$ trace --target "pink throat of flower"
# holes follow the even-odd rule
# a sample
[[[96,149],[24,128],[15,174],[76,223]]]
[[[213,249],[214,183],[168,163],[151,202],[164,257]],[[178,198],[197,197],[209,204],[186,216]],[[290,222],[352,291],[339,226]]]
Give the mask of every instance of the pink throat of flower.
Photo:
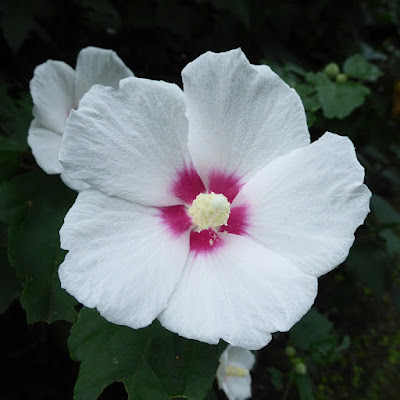
[[[233,206],[230,211],[230,215],[226,226],[222,226],[217,230],[209,228],[199,232],[195,230],[190,216],[187,211],[187,207],[182,205],[166,207],[160,208],[160,218],[162,223],[168,230],[173,237],[179,237],[190,229],[190,251],[196,254],[207,254],[221,248],[224,243],[224,232],[240,235],[245,235],[247,231],[249,220],[248,205]],[[190,206],[198,194],[207,192],[205,186],[194,168],[184,168],[178,175],[172,186],[172,190],[175,196]],[[232,202],[240,190],[242,186],[240,178],[232,174],[228,174],[218,171],[213,171],[209,176],[209,192],[219,193],[224,195],[230,203]]]

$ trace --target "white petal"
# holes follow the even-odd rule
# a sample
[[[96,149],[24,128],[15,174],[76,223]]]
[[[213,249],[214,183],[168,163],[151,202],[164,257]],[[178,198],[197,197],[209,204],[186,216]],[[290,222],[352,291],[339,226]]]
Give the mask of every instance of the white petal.
[[[99,84],[112,87],[116,89],[119,87],[119,80],[135,75],[131,71],[118,56],[116,52],[109,50],[93,47],[88,47],[79,51],[76,67],[76,95],[78,100],[95,84]]]
[[[39,123],[49,130],[62,134],[64,130],[65,122],[69,115],[71,109],[76,108],[77,104],[75,100],[75,71],[68,65],[63,62],[50,60],[34,68],[34,76],[30,82],[30,89],[34,104],[34,115],[37,119]]]
[[[227,352],[228,356],[228,364],[238,367],[243,368],[250,370],[253,368],[255,362],[255,358],[254,354],[250,351],[244,348],[237,346],[233,346],[229,345],[225,351]]]
[[[224,378],[226,379],[221,386],[229,400],[245,400],[251,398],[251,384],[252,380],[250,374],[243,377],[228,376]]]
[[[335,134],[327,133],[309,146],[294,151],[272,162],[246,184],[236,198],[232,205],[249,204],[250,220],[247,229],[249,235],[275,252],[289,259],[307,274],[319,276],[331,270],[344,261],[354,240],[354,233],[358,226],[362,224],[369,211],[369,201],[371,193],[363,183],[364,177],[364,170],[357,160],[352,142],[347,138]]]
[[[96,190],[88,189],[79,194],[76,202],[67,215],[60,233],[61,247],[70,251],[58,270],[62,286],[87,307],[96,307],[102,316],[111,322],[136,328],[148,326],[166,306],[170,296],[180,278],[189,250],[189,232],[173,236],[159,217],[160,209],[142,206],[119,199],[110,197]]]
[[[207,182],[209,174],[214,170],[229,173],[235,173],[245,181],[273,159],[299,147],[309,144],[310,140],[303,105],[297,93],[292,89],[268,67],[251,65],[239,48],[225,53],[217,53],[207,52],[186,66],[182,72],[189,124],[189,146],[195,166],[203,181]]]
[[[153,81],[136,78],[127,78],[121,82],[120,90],[96,85],[83,97],[77,111],[72,112],[67,124],[60,149],[59,158],[69,176],[74,179],[79,179],[108,194],[144,204],[164,206],[180,203],[173,190],[173,185],[179,171],[191,163],[187,145],[187,122],[184,112],[185,108],[183,92],[175,85],[159,81]]]
[[[317,279],[305,274],[287,260],[247,237],[225,233],[219,235],[224,243],[212,252],[206,254],[191,252],[182,277],[169,302],[167,309],[158,317],[164,327],[182,336],[214,344],[221,338],[230,344],[250,349],[258,349],[266,345],[271,339],[271,332],[288,330],[306,313],[313,303],[317,292]]]
[[[84,190],[89,188],[90,186],[84,182],[80,180],[72,179],[69,176],[65,171],[63,167],[61,173],[61,178],[64,183],[70,188],[78,192],[80,192]]]
[[[38,123],[36,118],[32,120],[28,133],[28,143],[32,150],[32,152],[38,165],[48,174],[61,174],[61,178],[68,187],[77,191],[82,191],[90,186],[80,180],[73,180],[68,177],[58,159],[58,154],[62,136],[59,134],[45,128]]]
[[[32,150],[32,152],[38,165],[48,174],[60,174],[62,167],[58,160],[58,153],[61,141],[61,135],[42,126],[38,122],[36,118],[34,118],[30,125],[28,133],[28,143]]]

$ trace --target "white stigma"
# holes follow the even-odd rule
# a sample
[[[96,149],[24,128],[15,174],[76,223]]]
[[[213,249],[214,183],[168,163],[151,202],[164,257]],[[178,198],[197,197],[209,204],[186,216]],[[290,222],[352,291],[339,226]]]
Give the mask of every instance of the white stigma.
[[[226,225],[230,214],[230,204],[224,195],[212,192],[208,194],[201,193],[196,197],[188,211],[189,214],[192,218],[192,222],[199,227],[199,230],[204,230],[210,228],[216,228],[222,225]]]

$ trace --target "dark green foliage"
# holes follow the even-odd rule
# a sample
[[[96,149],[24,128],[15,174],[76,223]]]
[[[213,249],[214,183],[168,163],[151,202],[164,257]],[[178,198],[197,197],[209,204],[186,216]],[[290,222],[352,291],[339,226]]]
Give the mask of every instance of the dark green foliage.
[[[23,284],[21,302],[27,313],[27,318],[29,323],[40,321],[52,322],[58,320],[74,321],[76,316],[74,308],[76,302],[74,298],[61,289],[57,271],[60,264],[64,258],[65,252],[60,249],[59,236],[58,232],[62,224],[66,212],[73,204],[76,194],[65,186],[60,180],[58,176],[53,177],[40,174],[34,181],[36,191],[24,199],[19,199],[14,204],[26,202],[19,210],[21,216],[10,226],[9,241],[9,255],[11,263]],[[17,194],[27,195],[18,185],[13,185],[14,193],[5,193],[10,197],[17,197]],[[20,178],[18,183],[26,187]],[[26,176],[27,179],[32,179],[32,176]]]
[[[69,346],[72,358],[81,362],[81,369],[75,389],[75,400],[96,400],[103,389],[113,382],[119,380],[124,383],[130,399],[140,399],[165,400],[180,397],[187,399],[199,400],[204,398],[211,387],[218,365],[218,358],[222,348],[217,346],[211,346],[195,341],[182,338],[162,328],[156,320],[150,327],[136,330],[111,324],[99,315],[97,311],[84,308],[80,313],[77,322],[72,329],[69,341]]]

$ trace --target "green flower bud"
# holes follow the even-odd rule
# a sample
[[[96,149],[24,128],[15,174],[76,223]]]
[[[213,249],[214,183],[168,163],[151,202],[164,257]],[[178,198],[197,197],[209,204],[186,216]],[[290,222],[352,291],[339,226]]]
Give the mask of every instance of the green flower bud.
[[[291,346],[287,346],[285,350],[285,354],[289,357],[291,357],[295,356],[296,352],[296,349],[293,347]]]
[[[295,365],[295,372],[300,375],[305,375],[307,372],[307,368],[305,364],[301,362]]]
[[[339,66],[335,63],[331,62],[332,63],[327,64],[324,70],[325,75],[329,77],[331,79],[336,79],[336,78],[340,72]]]
[[[336,82],[340,83],[341,82],[346,82],[347,80],[347,75],[342,73],[338,74],[336,78]]]

